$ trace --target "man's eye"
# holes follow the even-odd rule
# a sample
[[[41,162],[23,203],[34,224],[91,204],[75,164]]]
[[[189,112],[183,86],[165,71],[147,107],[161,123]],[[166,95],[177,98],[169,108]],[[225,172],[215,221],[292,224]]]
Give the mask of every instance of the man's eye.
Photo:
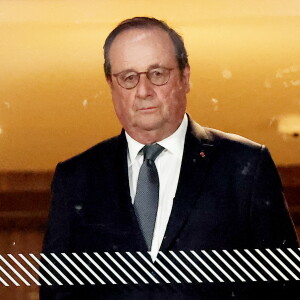
[[[163,75],[163,71],[161,70],[154,70],[151,72],[152,76],[157,77],[161,77]]]
[[[126,74],[123,78],[123,80],[127,82],[134,81],[136,77],[136,74]]]

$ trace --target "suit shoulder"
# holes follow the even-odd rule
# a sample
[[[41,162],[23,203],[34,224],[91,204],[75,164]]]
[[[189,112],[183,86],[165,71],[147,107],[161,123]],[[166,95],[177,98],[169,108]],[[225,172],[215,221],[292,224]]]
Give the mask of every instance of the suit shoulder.
[[[236,134],[229,133],[219,130],[207,127],[202,126],[196,122],[190,119],[189,128],[193,136],[202,141],[202,143],[206,143],[211,144],[215,146],[229,147],[233,147],[240,148],[256,150],[261,149],[266,147],[251,140]]]
[[[214,146],[218,159],[218,161],[225,165],[227,164],[227,168],[233,170],[238,170],[238,174],[246,175],[250,175],[254,176],[258,172],[261,165],[266,163],[274,165],[273,161],[270,154],[269,150],[263,145],[241,136],[234,134],[230,133],[226,133],[219,130],[209,128],[205,128],[209,141],[211,141]]]
[[[246,138],[236,134],[228,133],[218,130],[210,128],[204,128],[208,139],[208,142],[213,144],[219,154],[223,159],[231,162],[238,165],[247,163],[251,162],[252,165],[256,165],[266,156],[264,155],[270,156],[269,151],[266,146],[258,143]]]
[[[83,168],[91,166],[97,161],[99,163],[103,160],[107,159],[119,148],[121,136],[116,136],[111,138],[110,138],[103,141],[78,154],[66,160],[61,162],[58,164],[60,168],[62,167],[65,169]]]
[[[263,149],[261,148],[266,148],[265,146],[256,142],[239,135],[231,133],[224,132],[216,129],[211,128],[207,128],[205,127],[204,129],[208,137],[208,140],[211,140],[214,144],[219,145],[238,148],[243,149],[249,149],[249,151],[255,151]]]

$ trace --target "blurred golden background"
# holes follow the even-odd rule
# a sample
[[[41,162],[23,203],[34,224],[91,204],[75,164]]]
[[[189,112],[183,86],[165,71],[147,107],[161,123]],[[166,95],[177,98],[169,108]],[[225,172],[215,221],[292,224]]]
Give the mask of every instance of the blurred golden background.
[[[1,0],[0,5],[0,171],[0,253],[39,253],[46,221],[49,202],[49,187],[53,171],[57,162],[67,159],[106,138],[119,133],[121,128],[114,114],[109,91],[104,78],[102,46],[107,35],[121,20],[136,16],[152,16],[164,20],[178,31],[184,38],[190,61],[192,90],[188,96],[188,111],[196,121],[205,126],[239,134],[268,146],[278,167],[283,180],[287,198],[296,225],[300,226],[300,1],[258,0],[247,1],[229,0],[208,1],[190,0],[154,1],[80,0],[25,0],[11,1]],[[0,288],[0,299],[37,299],[36,288],[11,288]]]

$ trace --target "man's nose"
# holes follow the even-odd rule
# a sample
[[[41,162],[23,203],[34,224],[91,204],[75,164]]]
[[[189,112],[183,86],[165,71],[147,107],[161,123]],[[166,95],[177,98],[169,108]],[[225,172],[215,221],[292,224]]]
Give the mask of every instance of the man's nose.
[[[147,77],[146,74],[140,74],[140,78],[139,82],[136,87],[136,96],[143,99],[148,98],[148,97],[153,95],[153,85]]]

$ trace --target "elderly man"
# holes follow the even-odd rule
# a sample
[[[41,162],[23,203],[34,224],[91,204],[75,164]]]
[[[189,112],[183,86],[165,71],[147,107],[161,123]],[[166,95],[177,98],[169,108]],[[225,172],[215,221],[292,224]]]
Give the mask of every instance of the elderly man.
[[[163,22],[152,18],[138,17],[121,22],[110,34],[104,45],[106,79],[110,87],[116,114],[123,128],[120,135],[100,143],[88,150],[58,165],[55,174],[52,187],[52,201],[48,227],[44,242],[44,253],[121,252],[149,252],[154,263],[159,251],[216,249],[298,247],[297,238],[282,193],[280,179],[267,148],[242,137],[202,127],[193,121],[186,113],[186,95],[189,91],[190,67],[182,38]],[[117,287],[71,288],[42,288],[41,299],[161,299],[166,296],[172,299],[225,299],[233,296],[232,287],[225,289],[212,287],[213,292],[199,286],[175,284],[171,287],[145,285],[128,289]]]

